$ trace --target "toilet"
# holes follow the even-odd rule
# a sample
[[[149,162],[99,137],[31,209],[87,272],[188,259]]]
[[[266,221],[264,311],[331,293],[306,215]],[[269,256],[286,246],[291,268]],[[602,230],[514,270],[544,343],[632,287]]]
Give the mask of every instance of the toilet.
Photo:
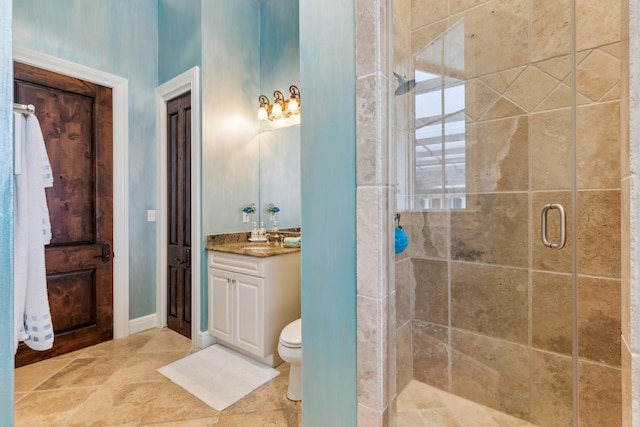
[[[278,353],[283,360],[291,365],[290,370],[289,381],[287,393],[287,399],[294,401],[298,401],[302,400],[302,371],[301,373],[302,357],[301,330],[301,319],[297,319],[286,326],[282,331],[279,338]]]

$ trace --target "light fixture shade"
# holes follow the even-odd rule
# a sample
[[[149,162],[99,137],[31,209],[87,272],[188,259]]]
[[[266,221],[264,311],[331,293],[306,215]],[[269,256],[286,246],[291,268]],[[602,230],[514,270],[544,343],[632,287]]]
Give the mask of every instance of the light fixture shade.
[[[280,103],[279,102],[275,102],[273,105],[272,110],[272,117],[275,119],[280,119],[282,116],[282,108]]]
[[[290,98],[288,102],[288,112],[292,114],[298,114],[299,112],[299,107],[298,102],[296,98]]]
[[[257,116],[258,120],[267,120],[268,118],[268,114],[266,109],[264,106],[260,106],[262,107],[259,107],[258,114]]]

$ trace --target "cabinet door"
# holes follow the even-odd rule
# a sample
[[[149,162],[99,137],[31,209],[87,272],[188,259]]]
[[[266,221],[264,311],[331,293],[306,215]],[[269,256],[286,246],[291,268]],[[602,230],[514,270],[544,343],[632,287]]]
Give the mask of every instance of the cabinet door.
[[[245,350],[260,357],[264,357],[264,342],[263,297],[264,279],[240,274],[234,274],[234,284],[236,294],[234,312],[234,318],[236,327],[235,340],[235,345],[241,349]]]
[[[229,343],[233,343],[233,274],[229,272],[216,269],[208,268],[209,299],[209,330],[210,334],[219,339]]]

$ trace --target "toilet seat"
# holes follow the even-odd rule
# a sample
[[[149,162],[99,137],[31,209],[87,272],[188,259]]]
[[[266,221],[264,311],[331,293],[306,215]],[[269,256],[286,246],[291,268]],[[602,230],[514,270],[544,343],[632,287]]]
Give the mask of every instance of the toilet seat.
[[[281,332],[279,340],[282,345],[289,348],[301,348],[301,319],[297,319],[286,326]]]

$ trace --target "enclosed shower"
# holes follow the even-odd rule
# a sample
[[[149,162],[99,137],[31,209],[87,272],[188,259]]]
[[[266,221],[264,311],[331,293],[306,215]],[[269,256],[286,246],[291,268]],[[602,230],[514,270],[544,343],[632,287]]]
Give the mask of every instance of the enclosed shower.
[[[395,305],[390,312],[395,330],[395,389],[399,397],[411,382],[417,381],[540,426],[617,426],[622,424],[621,360],[621,178],[621,150],[625,143],[625,124],[621,117],[625,86],[622,76],[628,55],[623,39],[621,1],[576,0],[392,0],[392,58],[389,62],[389,124],[395,167],[395,209],[410,240],[407,250],[395,256]],[[399,406],[394,416],[401,421],[403,408]]]

